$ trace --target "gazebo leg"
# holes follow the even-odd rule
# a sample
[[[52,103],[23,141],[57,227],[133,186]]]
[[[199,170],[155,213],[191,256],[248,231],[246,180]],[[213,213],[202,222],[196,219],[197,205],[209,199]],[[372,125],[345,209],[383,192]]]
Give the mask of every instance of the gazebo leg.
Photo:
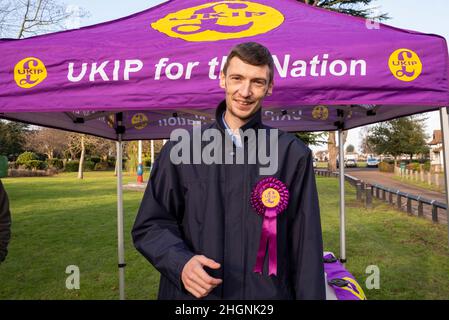
[[[340,198],[340,259],[342,263],[346,263],[346,249],[345,228],[345,191],[344,184],[345,180],[344,173],[344,155],[343,134],[343,130],[339,130],[338,133],[339,155],[339,176]]]
[[[448,173],[449,167],[449,118],[448,111],[449,111],[448,107],[444,107],[440,109],[440,117],[442,134],[443,142],[443,160],[442,158],[443,164],[445,181],[446,201],[446,209],[448,228],[448,244],[449,242],[449,171]]]
[[[124,220],[123,205],[122,175],[122,170],[123,162],[122,158],[123,152],[123,147],[121,133],[118,136],[118,142],[116,142],[117,150],[117,211],[117,221],[118,243],[118,256],[119,278],[119,296],[120,300],[125,300],[125,271],[124,248],[124,228],[123,224]]]

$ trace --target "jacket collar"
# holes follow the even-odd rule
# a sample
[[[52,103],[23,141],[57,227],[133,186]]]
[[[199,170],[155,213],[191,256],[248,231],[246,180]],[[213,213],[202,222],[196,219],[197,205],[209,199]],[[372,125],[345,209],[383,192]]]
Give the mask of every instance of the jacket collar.
[[[262,127],[262,106],[250,119],[246,124],[239,128],[243,131],[247,129],[252,128],[256,129]],[[219,129],[224,131],[226,127],[224,123],[223,122],[223,114],[226,110],[226,100],[223,100],[218,106],[216,110],[215,118],[218,125]]]

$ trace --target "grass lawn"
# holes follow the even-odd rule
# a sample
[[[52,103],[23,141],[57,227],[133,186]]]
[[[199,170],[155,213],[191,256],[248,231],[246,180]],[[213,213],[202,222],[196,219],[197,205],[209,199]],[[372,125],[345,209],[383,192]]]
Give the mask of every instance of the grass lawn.
[[[328,166],[328,162],[318,161],[317,162],[317,168],[327,168]]]
[[[8,178],[2,180],[10,196],[13,224],[13,235],[7,259],[0,267],[0,299],[118,299],[118,285],[116,225],[116,191],[115,178],[111,172],[87,172],[83,181],[76,180],[76,173],[66,173],[54,177],[26,178]],[[373,209],[367,210],[355,201],[355,191],[347,184],[347,268],[355,275],[369,299],[447,299],[449,295],[449,260],[446,227],[396,211],[385,204],[376,201]],[[126,294],[128,299],[156,299],[159,275],[154,269],[132,246],[130,232],[142,196],[142,192],[124,191],[126,276]],[[325,251],[339,252],[338,181],[334,178],[317,177],[320,200]],[[68,276],[65,272],[67,265],[77,265],[81,271],[80,290],[67,290],[64,284]],[[380,269],[380,290],[366,290],[365,281],[368,276],[365,272],[368,265],[377,265]],[[124,182],[135,181],[135,176],[125,175]]]
[[[367,165],[366,161],[357,161],[357,167],[361,167],[359,168],[363,167],[367,167]]]
[[[445,188],[444,185],[436,186],[435,184],[431,185],[425,182],[421,182],[419,179],[418,181],[410,179],[406,179],[396,175],[392,177],[394,178],[393,179],[401,182],[407,184],[421,188],[432,191],[443,192]]]
[[[322,169],[327,169],[328,167],[328,162],[326,161],[318,161],[317,164],[317,168]],[[366,161],[357,161],[357,167],[359,168],[363,168],[367,167]]]

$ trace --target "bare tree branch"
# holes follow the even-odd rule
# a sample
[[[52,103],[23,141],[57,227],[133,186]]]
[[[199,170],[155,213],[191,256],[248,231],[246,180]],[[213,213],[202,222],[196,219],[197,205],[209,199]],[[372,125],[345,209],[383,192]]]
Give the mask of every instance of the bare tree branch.
[[[69,19],[80,19],[89,15],[84,9],[77,7],[73,10],[68,10],[74,6],[67,7],[61,0],[1,0],[0,7],[0,38],[24,38],[31,35],[36,35],[63,30],[70,28]],[[72,22],[72,28],[75,27]]]
[[[26,26],[27,18],[30,6],[30,0],[28,0],[26,6],[26,11],[25,11],[21,26],[17,37],[18,39],[22,38],[24,30],[25,30]]]

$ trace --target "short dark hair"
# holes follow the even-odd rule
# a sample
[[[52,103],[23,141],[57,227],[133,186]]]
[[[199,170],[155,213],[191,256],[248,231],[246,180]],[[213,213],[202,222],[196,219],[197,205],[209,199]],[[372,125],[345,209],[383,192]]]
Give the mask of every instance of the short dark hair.
[[[274,64],[272,56],[269,50],[264,46],[260,44],[253,42],[245,42],[237,45],[233,47],[228,55],[227,60],[223,68],[223,73],[226,75],[229,64],[232,58],[237,57],[246,63],[251,65],[258,66],[262,66],[267,65],[269,68],[269,83],[272,83],[273,79],[274,71]]]

